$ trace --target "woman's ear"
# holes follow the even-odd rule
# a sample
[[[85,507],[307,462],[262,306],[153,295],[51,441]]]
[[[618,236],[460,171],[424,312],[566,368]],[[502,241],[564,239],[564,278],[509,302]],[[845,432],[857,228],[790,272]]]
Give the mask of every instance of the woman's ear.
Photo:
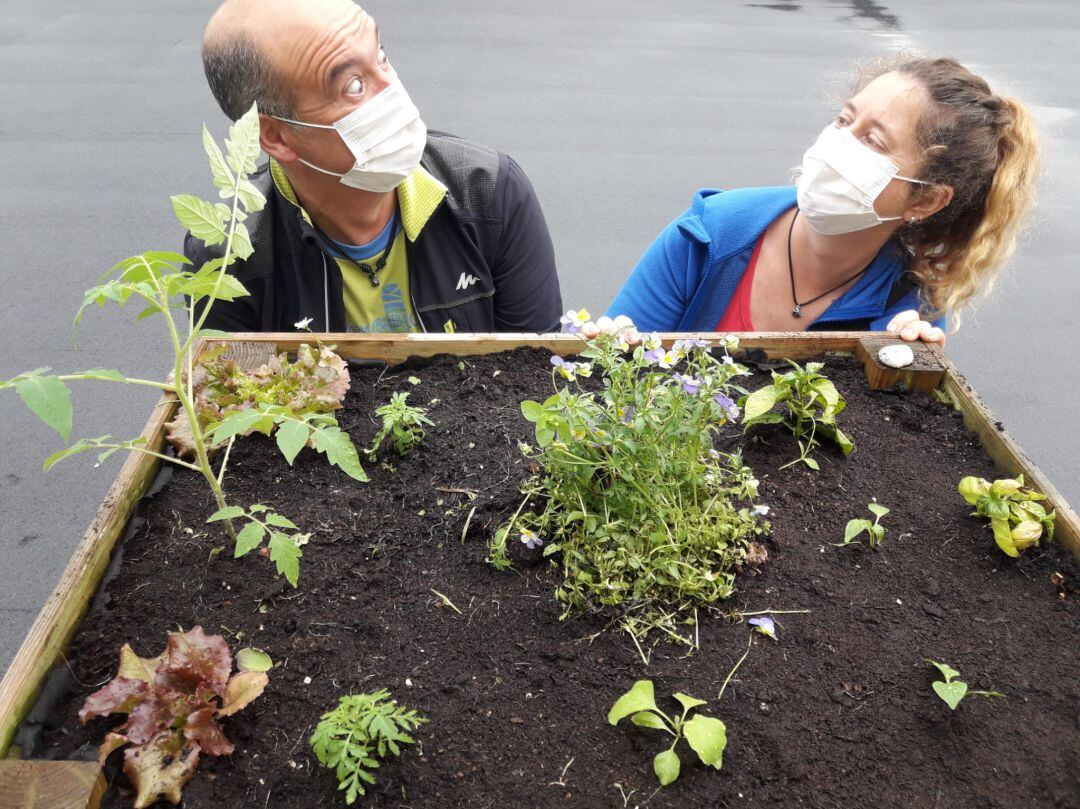
[[[921,221],[929,218],[950,204],[954,195],[954,189],[950,186],[941,183],[922,187],[922,193],[918,195],[917,201],[913,202],[903,214],[903,220],[908,221]]]
[[[292,163],[299,157],[290,144],[294,133],[288,124],[266,115],[260,113],[260,143],[263,150],[266,154],[281,163]]]

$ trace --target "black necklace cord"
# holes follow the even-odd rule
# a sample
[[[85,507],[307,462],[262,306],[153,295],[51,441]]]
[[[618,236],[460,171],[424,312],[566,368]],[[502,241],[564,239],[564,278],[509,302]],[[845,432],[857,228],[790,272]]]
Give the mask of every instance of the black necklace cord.
[[[386,246],[374,260],[360,261],[353,259],[337,250],[331,251],[335,258],[343,259],[353,264],[367,275],[373,287],[377,287],[381,284],[377,274],[386,266],[397,235],[400,216],[399,208],[395,205],[390,228],[390,232]],[[332,240],[322,234],[331,245]]]
[[[803,302],[799,301],[796,292],[792,254],[792,235],[795,223],[800,213],[797,207],[791,221],[787,238],[787,249],[788,265],[793,305],[792,316],[796,318],[802,318],[801,307],[815,302],[864,275],[872,264],[873,260],[857,273],[815,297]]]

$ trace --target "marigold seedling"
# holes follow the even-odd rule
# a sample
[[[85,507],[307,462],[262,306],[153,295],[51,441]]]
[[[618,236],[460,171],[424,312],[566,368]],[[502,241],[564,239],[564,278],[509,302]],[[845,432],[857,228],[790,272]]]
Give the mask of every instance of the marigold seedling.
[[[781,424],[791,431],[798,443],[800,455],[784,467],[801,462],[815,470],[819,469],[819,463],[809,455],[813,449],[820,445],[819,436],[823,436],[838,444],[845,456],[854,450],[854,443],[838,426],[835,417],[846,408],[846,402],[837,390],[833,382],[820,373],[824,365],[816,362],[807,363],[805,368],[794,362],[789,362],[793,369],[783,374],[772,372],[772,382],[745,397],[742,403],[744,429],[761,424]],[[772,409],[781,404],[785,405],[787,414]]]
[[[400,458],[408,455],[420,445],[426,434],[424,426],[434,426],[434,422],[427,417],[428,410],[422,407],[412,406],[407,403],[409,392],[397,392],[391,395],[391,402],[376,409],[375,413],[382,421],[381,428],[375,437],[372,446],[365,452],[370,458],[374,458],[385,439],[390,438],[395,452]]]
[[[1055,512],[1048,512],[1041,502],[1046,496],[1025,487],[1022,475],[1015,479],[1000,479],[990,482],[980,477],[968,476],[959,481],[958,491],[967,503],[976,507],[972,515],[989,519],[996,543],[1005,554],[1014,558],[1029,547],[1037,545],[1044,534],[1048,540],[1053,541]]]
[[[889,509],[877,503],[871,503],[866,506],[874,516],[874,521],[863,518],[852,519],[847,523],[843,542],[833,543],[834,547],[844,547],[855,542],[860,535],[865,532],[868,536],[868,544],[873,549],[880,548],[886,529],[880,522],[881,518],[889,513]]]
[[[111,752],[126,745],[123,769],[136,790],[135,809],[143,809],[161,798],[179,805],[184,785],[194,776],[201,754],[216,756],[231,755],[235,750],[217,720],[235,714],[260,696],[269,680],[263,671],[242,671],[232,675],[232,656],[222,636],[207,636],[198,625],[190,631],[170,633],[166,651],[156,658],[139,658],[127,643],[121,648],[119,672],[112,681],[88,697],[78,715],[81,722],[113,714],[128,714],[128,720],[105,737],[98,756],[102,764]]]
[[[949,706],[950,710],[955,710],[961,701],[967,696],[975,695],[990,698],[1005,698],[1004,694],[998,692],[977,690],[970,690],[965,682],[956,679],[960,673],[947,664],[937,662],[926,658],[925,662],[929,663],[938,669],[944,679],[932,682],[932,687],[936,695]]]
[[[374,785],[375,777],[371,771],[379,767],[379,761],[391,756],[399,756],[403,746],[415,744],[416,740],[409,734],[427,720],[412,710],[408,710],[389,698],[391,693],[384,688],[374,692],[351,695],[341,698],[337,707],[323,715],[309,741],[319,762],[334,771],[347,804],[352,804],[365,793],[365,784]]]

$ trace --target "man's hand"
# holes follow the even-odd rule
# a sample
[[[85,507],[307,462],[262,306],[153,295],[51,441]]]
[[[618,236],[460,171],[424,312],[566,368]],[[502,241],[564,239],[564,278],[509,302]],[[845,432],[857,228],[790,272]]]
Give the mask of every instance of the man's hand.
[[[902,339],[909,342],[919,340],[944,346],[946,338],[944,331],[929,322],[922,320],[919,313],[915,310],[907,310],[896,315],[890,322],[887,328],[887,332],[898,335]]]

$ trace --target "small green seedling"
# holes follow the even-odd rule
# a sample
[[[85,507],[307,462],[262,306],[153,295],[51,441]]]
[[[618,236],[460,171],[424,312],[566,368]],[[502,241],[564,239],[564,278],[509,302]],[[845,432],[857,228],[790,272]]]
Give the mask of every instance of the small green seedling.
[[[343,696],[335,709],[323,715],[309,741],[320,763],[334,770],[347,804],[353,804],[358,797],[365,794],[364,782],[372,786],[376,779],[370,771],[379,767],[379,759],[386,759],[388,755],[399,756],[403,745],[415,745],[416,741],[409,733],[427,721],[413,710],[408,710],[391,700],[389,690],[381,689],[374,692]]]
[[[868,543],[871,548],[880,548],[886,529],[880,522],[881,518],[889,513],[889,509],[877,503],[871,503],[866,506],[874,515],[874,521],[863,518],[850,519],[846,525],[844,541],[832,544],[836,547],[844,547],[854,542],[865,531],[868,536]]]
[[[395,451],[400,458],[406,456],[419,446],[426,434],[423,425],[434,426],[434,422],[427,417],[428,409],[407,405],[408,392],[393,393],[389,403],[376,409],[375,414],[382,419],[382,427],[375,437],[372,446],[365,452],[370,458],[374,458],[384,440],[390,437]]]
[[[682,716],[672,718],[658,708],[655,703],[653,682],[639,679],[630,690],[618,699],[609,712],[607,721],[614,726],[622,719],[629,716],[632,723],[641,727],[663,730],[673,737],[671,746],[654,757],[653,766],[661,786],[667,786],[676,780],[680,774],[681,762],[675,749],[681,739],[685,739],[703,763],[719,770],[722,766],[722,757],[727,742],[725,725],[721,720],[696,713],[688,719],[688,714],[707,702],[681,693],[676,693],[672,696],[683,706]]]
[[[821,443],[819,437],[824,436],[839,446],[845,456],[854,450],[854,443],[837,425],[836,416],[846,408],[846,401],[836,388],[833,382],[820,373],[823,363],[807,363],[805,367],[789,361],[793,369],[784,374],[772,373],[773,382],[746,396],[742,401],[744,430],[759,424],[783,424],[798,441],[800,456],[782,468],[801,462],[814,470],[819,470],[819,463],[809,455]],[[773,408],[781,404],[785,405],[788,413],[774,412]]]
[[[982,478],[967,476],[958,484],[958,491],[968,504],[976,507],[972,515],[989,519],[997,545],[1006,555],[1017,558],[1023,550],[1038,544],[1044,532],[1048,540],[1053,541],[1055,512],[1048,512],[1039,501],[1047,498],[1043,495],[1030,489],[1025,489],[1023,476],[1013,479],[998,479],[992,483]]]
[[[975,690],[970,690],[965,682],[958,680],[959,672],[947,664],[937,662],[929,659],[924,660],[937,668],[945,679],[934,681],[932,685],[934,692],[948,705],[951,710],[955,710],[959,704],[966,696],[975,695],[991,698],[1005,698],[1004,694],[998,692]]]

